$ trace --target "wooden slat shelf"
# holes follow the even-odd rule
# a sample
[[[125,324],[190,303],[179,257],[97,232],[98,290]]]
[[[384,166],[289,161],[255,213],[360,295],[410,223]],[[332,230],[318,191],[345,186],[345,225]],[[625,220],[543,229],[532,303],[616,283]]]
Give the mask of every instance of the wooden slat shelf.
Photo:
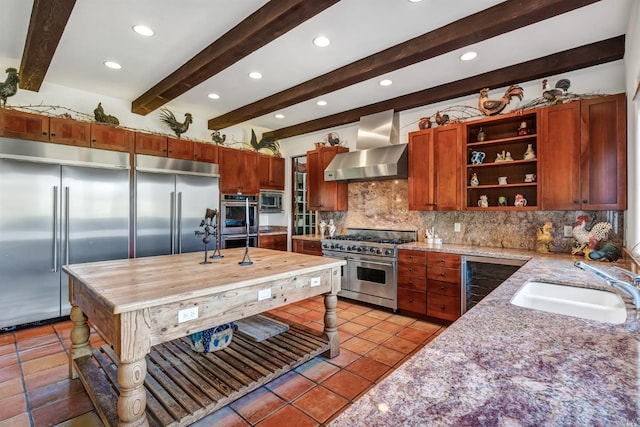
[[[258,343],[236,331],[228,348],[212,353],[198,353],[191,350],[187,336],[182,338],[156,345],[146,357],[147,373],[144,384],[147,394],[147,418],[150,426],[184,426],[189,425],[300,365],[329,349],[329,342],[320,332],[274,316],[269,316],[281,322],[289,324],[289,330]],[[93,350],[93,355],[74,359],[75,367],[99,414],[111,427],[118,424],[117,404],[119,391],[117,379],[118,360],[109,344]]]

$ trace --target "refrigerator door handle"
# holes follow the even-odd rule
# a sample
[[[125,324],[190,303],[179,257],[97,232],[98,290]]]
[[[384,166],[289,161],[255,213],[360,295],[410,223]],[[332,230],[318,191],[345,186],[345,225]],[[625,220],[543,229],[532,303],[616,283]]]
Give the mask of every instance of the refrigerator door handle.
[[[170,217],[170,253],[175,255],[175,220],[176,196],[175,192],[171,192],[171,196]]]
[[[70,234],[69,227],[70,220],[69,219],[69,188],[67,185],[65,188],[65,215],[64,219],[65,223],[65,264],[68,265],[69,263],[69,238]]]
[[[53,259],[52,272],[58,272],[58,240],[57,236],[58,232],[58,186],[53,186],[53,248]]]
[[[178,246],[177,253],[182,253],[182,192],[178,192],[177,207],[177,240]]]

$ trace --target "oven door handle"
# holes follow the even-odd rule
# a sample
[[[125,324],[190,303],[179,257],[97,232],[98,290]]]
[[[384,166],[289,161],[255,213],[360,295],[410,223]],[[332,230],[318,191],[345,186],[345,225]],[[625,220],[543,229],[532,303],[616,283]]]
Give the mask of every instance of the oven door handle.
[[[394,261],[390,260],[389,262],[381,262],[358,258],[351,258],[351,257],[347,259],[350,261],[355,262],[365,267],[370,266],[381,266],[387,268],[392,266]]]

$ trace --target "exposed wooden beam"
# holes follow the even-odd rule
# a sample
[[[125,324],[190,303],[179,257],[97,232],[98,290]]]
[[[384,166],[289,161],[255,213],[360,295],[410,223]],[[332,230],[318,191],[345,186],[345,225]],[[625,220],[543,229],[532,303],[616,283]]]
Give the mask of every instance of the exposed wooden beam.
[[[76,0],[34,0],[31,16],[19,71],[20,79],[19,87],[26,90],[39,91],[54,54],[75,4]],[[12,17],[5,17],[6,20]]]
[[[509,0],[397,45],[290,88],[207,121],[210,130],[219,130],[322,95],[440,55],[517,29],[573,10],[601,0],[575,0],[570,2],[563,0]]]
[[[358,121],[360,117],[382,111],[393,109],[397,112],[410,109],[477,93],[484,87],[497,88],[593,66],[624,58],[625,40],[625,35],[616,37],[543,57],[478,75],[376,103],[269,132],[264,133],[263,136],[281,139],[352,123]]]
[[[260,48],[331,6],[340,0],[271,0],[199,53],[179,68],[132,102],[132,112],[137,114],[146,115],[220,72],[256,50]]]

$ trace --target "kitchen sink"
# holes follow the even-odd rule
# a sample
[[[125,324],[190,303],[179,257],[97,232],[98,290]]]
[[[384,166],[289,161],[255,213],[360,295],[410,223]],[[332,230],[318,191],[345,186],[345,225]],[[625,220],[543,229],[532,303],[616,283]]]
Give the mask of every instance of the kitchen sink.
[[[625,323],[627,312],[625,304],[620,296],[609,291],[585,288],[541,281],[529,281],[522,286],[512,298],[510,302],[515,305],[527,308],[553,313],[616,324]]]

